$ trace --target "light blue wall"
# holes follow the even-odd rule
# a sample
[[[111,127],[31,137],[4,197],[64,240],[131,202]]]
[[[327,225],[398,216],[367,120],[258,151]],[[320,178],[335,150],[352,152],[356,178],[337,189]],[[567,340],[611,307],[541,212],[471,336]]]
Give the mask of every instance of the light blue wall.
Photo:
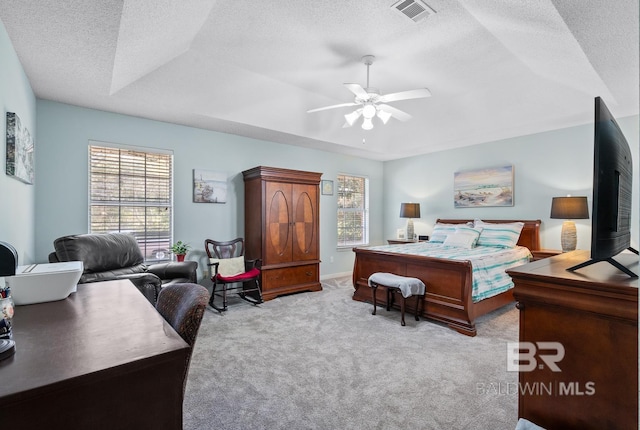
[[[244,188],[241,171],[260,165],[324,173],[322,178],[336,181],[337,173],[350,173],[369,177],[371,190],[371,239],[378,241],[382,240],[382,209],[383,163],[321,151],[308,149],[123,115],[88,109],[39,99],[37,105],[38,149],[36,209],[35,236],[38,262],[44,262],[55,238],[69,234],[88,232],[88,143],[92,140],[143,147],[167,149],[174,151],[174,238],[190,243],[194,249],[186,258],[199,261],[201,269],[206,263],[203,245],[205,238],[224,240],[244,235]],[[337,235],[336,216],[337,195],[320,197],[320,220],[321,276],[351,272],[353,265],[353,251],[336,251]],[[228,199],[226,204],[192,203],[192,169],[204,169],[226,172],[229,178]]]
[[[587,196],[590,208],[592,201],[593,154],[593,124],[579,126],[487,143],[480,145],[387,162],[384,166],[384,226],[385,238],[395,237],[397,229],[406,227],[406,220],[399,218],[400,202],[419,202],[421,206],[421,218],[414,221],[416,234],[430,234],[436,218],[533,219],[542,219],[541,240],[543,248],[560,249],[560,233],[563,220],[549,218],[552,197],[570,194],[576,196]],[[515,194],[513,207],[453,208],[453,172],[513,164]],[[634,164],[634,181],[632,217],[632,245],[638,249],[639,211],[638,203],[639,127],[639,116],[618,118],[618,122],[630,145]],[[575,220],[578,233],[578,249],[590,249],[591,220]]]
[[[5,141],[6,131],[6,112],[15,112],[20,119],[22,126],[27,128],[36,143],[36,154],[35,159],[36,167],[38,162],[36,124],[36,100],[29,82],[3,25],[0,21],[0,104],[3,108],[0,123],[1,152],[0,193],[1,198],[0,215],[0,240],[9,243],[15,247],[18,253],[19,265],[34,263],[35,253],[34,228],[35,194],[40,178],[36,176],[34,185],[29,185],[10,177],[5,174],[6,159]]]

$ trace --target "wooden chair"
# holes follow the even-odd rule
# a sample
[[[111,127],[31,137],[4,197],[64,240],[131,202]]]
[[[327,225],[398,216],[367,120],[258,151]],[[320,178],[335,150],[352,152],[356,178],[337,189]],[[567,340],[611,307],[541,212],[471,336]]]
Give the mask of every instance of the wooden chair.
[[[243,299],[255,305],[263,302],[260,284],[260,272],[259,268],[260,260],[244,260],[244,241],[242,237],[229,241],[216,241],[209,239],[205,239],[205,248],[209,261],[208,265],[212,268],[212,274],[213,290],[208,304],[220,312],[227,311],[227,290],[239,290],[238,295]],[[214,301],[218,287],[220,285],[223,301],[221,308],[215,305]],[[240,284],[229,289],[230,284]]]
[[[207,289],[200,285],[192,283],[177,283],[163,287],[159,294],[156,305],[156,309],[183,339],[186,343],[190,346],[185,365],[183,380],[183,395],[185,390],[190,361],[197,335],[206,306],[209,299],[209,294]]]

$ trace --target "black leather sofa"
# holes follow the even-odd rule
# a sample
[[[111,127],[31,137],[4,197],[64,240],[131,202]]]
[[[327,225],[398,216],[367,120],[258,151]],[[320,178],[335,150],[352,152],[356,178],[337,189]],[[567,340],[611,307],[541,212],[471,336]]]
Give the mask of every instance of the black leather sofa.
[[[49,262],[83,261],[84,270],[79,283],[87,283],[120,279],[129,279],[155,307],[158,295],[163,286],[175,283],[197,283],[197,262],[193,261],[158,263],[145,266],[143,256],[134,236],[123,233],[109,233],[107,234],[89,234],[71,235],[58,238],[54,242],[54,251],[49,254]]]

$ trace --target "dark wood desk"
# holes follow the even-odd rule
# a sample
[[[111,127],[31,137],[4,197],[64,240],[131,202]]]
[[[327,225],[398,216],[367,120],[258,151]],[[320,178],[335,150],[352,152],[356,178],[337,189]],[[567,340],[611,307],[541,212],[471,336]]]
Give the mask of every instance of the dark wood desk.
[[[608,263],[602,262],[571,272],[565,269],[589,259],[589,251],[574,251],[507,270],[515,282],[514,295],[520,310],[520,342],[560,342],[565,350],[565,357],[557,363],[560,371],[555,372],[541,359],[542,355],[554,355],[556,350],[537,350],[534,356],[537,366],[531,371],[519,371],[519,415],[549,430],[560,429],[638,429],[638,280],[631,278]],[[638,274],[638,255],[624,253],[614,258]],[[527,354],[523,364],[530,364],[530,360]]]
[[[128,281],[110,281],[79,285],[77,292],[60,301],[16,307],[13,323],[16,352],[14,356],[0,363],[0,421],[4,429],[35,429],[54,428],[77,429],[182,429],[183,375],[188,346],[136,288]]]

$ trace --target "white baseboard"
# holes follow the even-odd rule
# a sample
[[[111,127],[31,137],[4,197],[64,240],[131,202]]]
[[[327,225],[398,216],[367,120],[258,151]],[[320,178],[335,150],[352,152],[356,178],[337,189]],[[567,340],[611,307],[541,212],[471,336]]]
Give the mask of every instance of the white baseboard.
[[[320,281],[331,279],[348,276],[352,276],[352,271],[347,271],[349,272],[335,273],[329,274],[321,276],[320,277]]]

